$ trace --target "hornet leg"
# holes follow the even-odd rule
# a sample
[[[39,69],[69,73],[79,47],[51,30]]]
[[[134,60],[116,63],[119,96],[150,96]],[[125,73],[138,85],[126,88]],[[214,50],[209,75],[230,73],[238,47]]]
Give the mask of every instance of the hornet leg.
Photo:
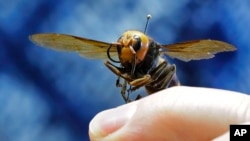
[[[150,73],[152,77],[152,82],[145,86],[145,87],[149,94],[151,94],[158,91],[166,88],[170,86],[170,84],[174,85],[175,84],[171,81],[175,81],[173,78],[176,72],[176,66],[174,65],[168,65],[168,63],[164,61],[156,68]],[[177,77],[176,78],[177,80]]]

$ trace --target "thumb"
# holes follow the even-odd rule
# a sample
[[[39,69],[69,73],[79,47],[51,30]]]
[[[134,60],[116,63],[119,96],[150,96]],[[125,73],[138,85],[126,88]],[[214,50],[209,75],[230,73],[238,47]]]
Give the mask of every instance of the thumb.
[[[234,92],[222,90],[203,88],[195,88],[179,86],[167,89],[137,101],[112,109],[104,111],[95,116],[91,122],[89,128],[89,134],[92,141],[96,140],[121,141],[130,140],[134,141],[139,140],[147,141],[158,140],[169,140],[173,141],[194,140],[211,140],[227,131],[229,128],[229,124],[235,124],[248,121],[250,117],[250,101],[249,96]]]

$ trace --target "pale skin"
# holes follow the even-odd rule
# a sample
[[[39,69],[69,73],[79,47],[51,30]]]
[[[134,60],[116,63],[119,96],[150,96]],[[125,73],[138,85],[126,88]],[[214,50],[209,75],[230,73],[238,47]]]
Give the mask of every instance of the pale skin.
[[[178,86],[166,89],[134,102],[101,112],[94,117],[90,123],[89,128],[90,141],[150,141],[154,140],[159,141],[207,141],[211,140],[218,141],[229,141],[229,124],[250,124],[250,97],[249,95],[231,91],[216,89],[192,87]]]

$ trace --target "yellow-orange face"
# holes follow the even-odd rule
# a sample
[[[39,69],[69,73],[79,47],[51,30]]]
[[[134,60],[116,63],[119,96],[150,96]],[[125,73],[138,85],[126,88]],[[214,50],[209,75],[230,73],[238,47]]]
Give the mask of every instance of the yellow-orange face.
[[[126,32],[122,34],[122,35],[118,40],[118,41],[120,48],[118,48],[119,59],[120,59],[122,65],[129,63],[127,64],[132,64],[135,59],[135,64],[139,64],[140,62],[144,60],[146,54],[147,54],[149,46],[149,38],[143,33],[139,31],[126,31]]]

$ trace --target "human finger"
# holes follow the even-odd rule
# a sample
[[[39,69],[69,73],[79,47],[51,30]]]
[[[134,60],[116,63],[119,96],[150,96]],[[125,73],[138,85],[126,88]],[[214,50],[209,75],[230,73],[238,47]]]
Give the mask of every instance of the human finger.
[[[179,86],[180,87],[175,87],[164,90],[135,102],[130,103],[113,109],[102,112],[99,114],[91,121],[89,133],[92,140],[107,140],[111,141],[113,140],[117,141],[130,140],[172,140],[170,141],[179,140],[211,140],[227,131],[230,124],[235,124],[245,122],[250,119],[250,100],[248,95],[230,91],[214,89],[204,88],[187,87]]]

